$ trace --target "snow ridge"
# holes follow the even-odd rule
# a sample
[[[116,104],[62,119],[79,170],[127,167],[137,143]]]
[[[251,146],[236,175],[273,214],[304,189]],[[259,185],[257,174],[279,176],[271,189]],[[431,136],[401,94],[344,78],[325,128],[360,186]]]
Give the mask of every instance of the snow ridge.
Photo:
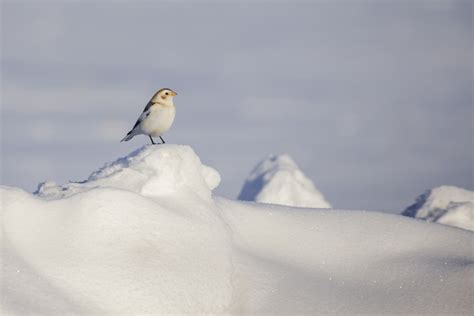
[[[35,194],[45,198],[60,198],[97,187],[111,187],[131,191],[150,196],[160,196],[185,190],[192,192],[204,199],[210,199],[212,190],[220,184],[220,175],[216,170],[201,163],[199,158],[189,146],[167,145],[159,150],[155,147],[146,145],[130,154],[104,166],[90,175],[86,181],[69,183],[60,187],[53,182],[49,181],[40,184]]]
[[[230,233],[220,218],[219,210],[212,199],[211,190],[218,185],[220,178],[216,170],[201,164],[199,158],[189,146],[161,145],[144,147],[99,169],[85,181],[58,186],[51,183],[42,184],[34,196],[20,189],[4,187],[1,192],[4,199],[3,219],[5,238],[2,251],[6,271],[10,271],[3,280],[2,309],[17,314],[112,314],[192,313],[198,312],[222,315],[229,306],[232,292]]]
[[[53,183],[42,184],[34,195],[17,188],[0,187],[2,228],[1,241],[2,277],[1,314],[89,315],[182,314],[250,314],[254,315],[299,314],[469,314],[474,308],[471,277],[474,272],[473,232],[411,219],[403,216],[359,211],[313,209],[234,201],[213,196],[212,191],[218,184],[220,178],[217,171],[202,164],[199,158],[189,146],[161,145],[144,147],[105,166],[92,174],[86,181],[59,186]],[[290,170],[296,167],[286,158],[282,158]]]
[[[259,163],[249,175],[238,197],[239,200],[261,202],[259,203],[275,204],[299,207],[326,208],[330,208],[331,206],[320,192],[316,188],[313,183],[299,168],[292,158],[288,154],[282,155],[271,155]]]
[[[407,208],[401,215],[422,219],[428,221],[457,227],[469,230],[474,231],[474,192],[461,188],[453,186],[442,186],[429,190],[418,197],[415,203]]]

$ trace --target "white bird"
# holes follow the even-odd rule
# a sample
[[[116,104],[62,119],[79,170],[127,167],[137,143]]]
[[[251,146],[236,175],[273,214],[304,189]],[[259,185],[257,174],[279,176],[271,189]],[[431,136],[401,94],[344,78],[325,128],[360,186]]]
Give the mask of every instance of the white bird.
[[[173,97],[177,95],[177,93],[170,89],[164,88],[155,93],[146,106],[134,126],[120,142],[131,140],[134,136],[141,134],[149,135],[152,144],[156,144],[152,137],[159,137],[164,145],[165,140],[161,137],[171,126],[174,120],[176,111],[173,101]]]

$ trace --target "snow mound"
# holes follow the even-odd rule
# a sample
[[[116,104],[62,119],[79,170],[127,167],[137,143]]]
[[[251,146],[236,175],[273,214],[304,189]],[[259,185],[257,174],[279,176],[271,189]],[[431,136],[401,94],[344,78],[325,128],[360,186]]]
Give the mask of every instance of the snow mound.
[[[428,221],[457,227],[469,230],[474,231],[474,192],[453,186],[441,186],[426,192],[418,197],[415,203],[407,208],[401,215],[422,219]]]
[[[145,146],[95,172],[86,181],[59,186],[51,182],[42,184],[34,196],[18,188],[0,187],[2,231],[1,237],[2,281],[1,314],[87,315],[206,314],[337,314],[470,314],[474,308],[472,276],[474,272],[473,233],[441,225],[434,225],[402,216],[358,211],[297,208],[228,200],[212,196],[211,190],[219,183],[218,172],[203,165],[190,147],[173,145]]]
[[[440,225],[434,225],[397,215],[349,210],[330,210],[294,208],[263,204],[247,203],[218,199],[218,204],[223,210],[226,221],[234,233],[233,240],[236,248],[234,257],[238,267],[235,273],[234,290],[234,300],[239,301],[244,314],[291,315],[295,314],[316,315],[334,313],[342,315],[367,314],[379,315],[392,314],[469,314],[474,309],[472,276],[474,272],[473,233]]]
[[[168,313],[191,313],[198,310],[204,313],[219,313],[229,306],[231,298],[231,273],[230,236],[211,198],[211,190],[219,183],[219,176],[213,169],[203,166],[190,147],[171,145],[145,146],[135,152],[108,165],[91,175],[88,180],[81,183],[71,183],[61,187],[48,183],[41,185],[36,196],[15,188],[2,188],[4,239],[2,243],[4,263],[2,302],[6,309],[21,314],[119,314]]]
[[[238,197],[239,200],[250,201],[254,201],[262,203],[283,205],[299,207],[330,208],[331,206],[316,188],[311,180],[306,177],[289,155],[272,155],[260,162],[249,175]]]
[[[126,156],[106,165],[99,170],[91,174],[86,181],[72,183],[62,186],[58,186],[53,182],[48,181],[40,184],[35,193],[41,197],[50,198],[60,198],[97,187],[108,187],[126,190],[150,196],[160,196],[175,192],[189,191],[205,199],[210,199],[211,193],[220,183],[220,175],[216,170],[202,164],[199,158],[189,146],[167,145],[159,147],[147,145]]]

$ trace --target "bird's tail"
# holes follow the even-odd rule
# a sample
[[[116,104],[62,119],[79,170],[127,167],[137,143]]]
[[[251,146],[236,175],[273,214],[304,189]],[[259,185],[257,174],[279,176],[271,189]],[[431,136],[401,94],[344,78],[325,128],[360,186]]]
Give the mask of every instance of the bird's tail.
[[[120,142],[128,141],[134,137],[135,136],[132,132],[134,131],[132,130],[127,133],[127,134]]]

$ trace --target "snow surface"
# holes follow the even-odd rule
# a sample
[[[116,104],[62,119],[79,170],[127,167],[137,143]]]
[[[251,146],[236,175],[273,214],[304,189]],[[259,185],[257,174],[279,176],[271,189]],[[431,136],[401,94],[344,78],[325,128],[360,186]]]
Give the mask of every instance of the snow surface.
[[[311,180],[302,172],[294,161],[288,154],[283,155],[271,155],[259,163],[249,175],[238,197],[239,200],[248,201],[253,201],[261,203],[285,205],[299,207],[326,208],[330,208],[331,206],[320,192],[316,188]]]
[[[427,221],[453,226],[469,230],[474,231],[474,192],[461,188],[453,186],[441,186],[426,192],[418,197],[415,203],[407,208],[401,215],[423,219]]]
[[[51,182],[41,185],[34,196],[18,188],[2,187],[2,283],[1,310],[3,314],[117,314],[172,313],[252,314],[383,313],[467,314],[473,311],[473,232],[437,225],[397,215],[356,211],[295,208],[229,200],[212,196],[212,189],[218,185],[219,175],[214,169],[204,166],[190,147],[175,145],[146,146],[92,174],[87,181],[58,186]]]

